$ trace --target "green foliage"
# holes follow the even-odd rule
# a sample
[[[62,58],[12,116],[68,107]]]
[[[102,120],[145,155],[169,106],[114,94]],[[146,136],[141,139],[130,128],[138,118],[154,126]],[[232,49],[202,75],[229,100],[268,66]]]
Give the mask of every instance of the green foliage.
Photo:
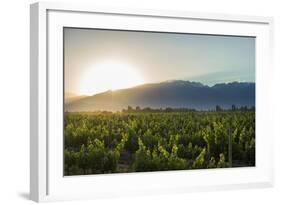
[[[204,164],[205,160],[206,149],[204,147],[201,152],[196,158],[193,164],[193,168],[196,169],[200,168],[204,168]]]
[[[232,166],[255,166],[255,111],[243,111],[236,109],[232,111],[206,112],[185,111],[164,110],[163,113],[160,109],[155,112],[127,107],[132,111],[121,113],[102,112],[84,113],[65,113],[64,124],[64,171],[65,175],[72,175],[146,171],[156,171],[190,169],[219,168],[230,166],[228,154],[229,146],[231,146],[232,153]]]
[[[208,168],[216,168],[216,161],[214,157],[210,157],[212,158],[210,159],[208,164]]]
[[[222,168],[226,167],[225,157],[223,153],[222,153],[218,156],[220,156],[217,166],[218,168]]]

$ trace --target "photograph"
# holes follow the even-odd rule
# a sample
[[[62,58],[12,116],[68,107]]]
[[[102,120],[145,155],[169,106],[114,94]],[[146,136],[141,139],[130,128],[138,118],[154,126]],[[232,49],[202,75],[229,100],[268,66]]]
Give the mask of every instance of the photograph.
[[[124,30],[63,27],[63,133],[63,176],[165,171],[251,167],[256,167],[256,127],[256,85],[256,58],[256,38],[252,36],[218,35],[213,34],[185,33],[132,30]]]

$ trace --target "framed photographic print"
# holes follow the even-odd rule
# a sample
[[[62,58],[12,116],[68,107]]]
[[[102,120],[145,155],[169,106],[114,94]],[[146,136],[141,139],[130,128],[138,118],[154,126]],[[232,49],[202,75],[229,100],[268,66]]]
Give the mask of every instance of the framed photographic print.
[[[266,109],[270,106],[271,66],[272,28],[273,20],[268,17],[260,17],[194,13],[190,12],[97,8],[91,5],[51,3],[37,3],[31,5],[31,147],[30,155],[31,165],[30,198],[35,201],[68,200],[73,199],[124,196],[153,193],[164,193],[272,186],[273,180],[271,113]]]

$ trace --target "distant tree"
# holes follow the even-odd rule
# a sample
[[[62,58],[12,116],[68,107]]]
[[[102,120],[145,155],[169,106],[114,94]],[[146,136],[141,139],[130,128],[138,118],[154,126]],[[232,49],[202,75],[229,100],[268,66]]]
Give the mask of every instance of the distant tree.
[[[133,111],[133,108],[130,106],[129,105],[127,109],[129,112]]]
[[[138,106],[137,105],[135,110],[137,111],[141,111],[141,108]]]
[[[168,106],[165,110],[166,112],[170,112],[174,110],[173,109],[169,107]]]
[[[149,107],[146,107],[142,110],[145,111],[150,111],[153,110]]]
[[[236,109],[236,107],[233,103],[232,107],[232,111],[235,111]]]
[[[248,107],[246,106],[241,106],[240,109],[242,111],[247,111],[248,109]]]
[[[222,111],[222,108],[218,105],[216,105],[216,111]]]

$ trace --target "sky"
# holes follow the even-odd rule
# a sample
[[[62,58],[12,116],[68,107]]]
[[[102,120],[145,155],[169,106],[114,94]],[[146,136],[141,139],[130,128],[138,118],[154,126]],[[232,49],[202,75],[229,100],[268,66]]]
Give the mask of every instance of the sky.
[[[173,80],[187,80],[199,82],[211,86],[217,83],[224,83],[236,81],[241,82],[255,82],[255,37],[224,36],[212,35],[168,33],[133,31],[68,28],[64,28],[64,71],[65,93],[70,93],[78,95],[91,95],[109,90],[120,89],[146,83],[154,83]]]

